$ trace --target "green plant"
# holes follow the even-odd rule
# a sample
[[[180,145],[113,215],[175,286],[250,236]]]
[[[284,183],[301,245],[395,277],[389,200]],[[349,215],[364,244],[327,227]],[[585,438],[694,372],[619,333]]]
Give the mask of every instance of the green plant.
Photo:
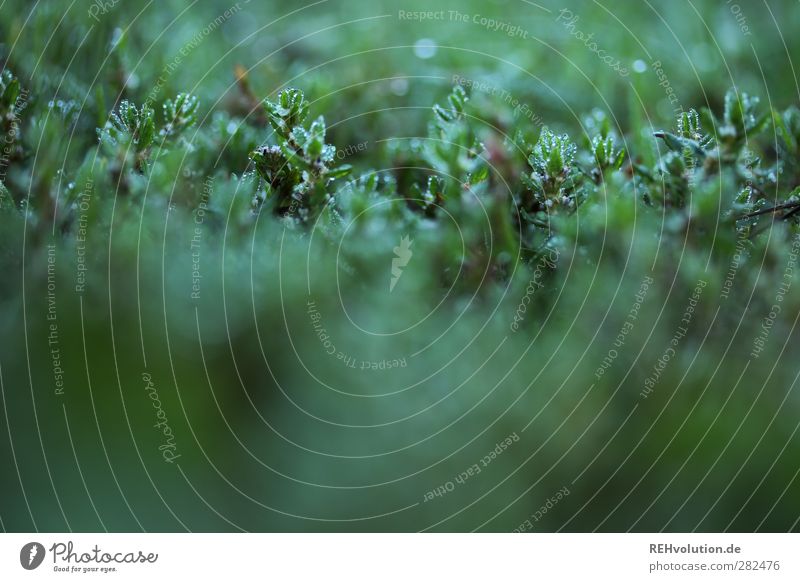
[[[109,152],[118,152],[123,158],[127,156],[129,149],[132,149],[135,157],[135,167],[137,171],[144,172],[149,159],[150,149],[156,134],[154,119],[154,111],[148,104],[144,104],[139,108],[134,104],[126,100],[121,103],[117,111],[112,113],[105,126],[98,130],[101,145]]]
[[[157,148],[158,152],[162,152],[165,144],[175,142],[191,127],[197,122],[198,98],[186,93],[180,93],[173,99],[166,100],[163,105],[163,123],[157,127],[154,110],[147,102],[138,107],[128,100],[123,100],[116,112],[112,112],[109,119],[103,127],[97,130],[101,146],[106,154],[116,157],[120,166],[124,166],[126,160],[132,156],[134,168],[140,173],[144,173],[150,163],[153,147]]]
[[[0,160],[0,176],[4,177],[12,158],[20,157],[21,151],[19,146],[20,130],[18,119],[19,109],[20,85],[18,80],[9,70],[5,69],[0,74],[0,150],[3,154]]]
[[[180,93],[173,99],[168,99],[163,105],[163,114],[165,122],[164,126],[160,129],[159,134],[162,138],[168,139],[177,137],[196,124],[198,118],[197,111],[199,103],[196,97],[186,93]]]
[[[320,116],[307,128],[303,125],[308,115],[308,104],[300,90],[288,89],[280,93],[276,102],[266,100],[264,104],[270,124],[275,132],[276,145],[264,145],[250,154],[256,170],[265,183],[265,195],[257,199],[259,204],[268,199],[274,199],[273,211],[282,216],[288,215],[302,222],[309,221],[325,211],[336,213],[336,202],[334,198],[333,181],[349,174],[352,168],[348,165],[334,166],[336,150],[334,146],[325,143],[326,128],[324,119]]]

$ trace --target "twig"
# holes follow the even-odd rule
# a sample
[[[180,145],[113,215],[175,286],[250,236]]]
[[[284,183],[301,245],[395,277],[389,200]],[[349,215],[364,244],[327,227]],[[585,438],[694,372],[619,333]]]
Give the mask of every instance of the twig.
[[[798,203],[798,205],[793,209],[784,215],[783,214],[782,220],[786,220],[793,216],[799,212],[800,212],[800,203]]]
[[[779,205],[774,207],[753,212],[743,215],[740,219],[748,218],[770,213],[789,208],[795,209],[784,217],[785,218],[790,215],[799,210],[800,210],[800,201],[796,201]]]

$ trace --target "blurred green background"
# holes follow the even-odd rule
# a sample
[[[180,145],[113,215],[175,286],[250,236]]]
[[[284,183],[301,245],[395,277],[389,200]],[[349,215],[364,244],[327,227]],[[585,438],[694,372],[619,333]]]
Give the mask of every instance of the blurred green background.
[[[288,86],[300,87],[329,125],[328,137],[358,170],[386,169],[394,160],[388,138],[425,136],[431,105],[449,93],[454,75],[487,83],[531,107],[527,119],[490,91],[473,90],[472,100],[498,128],[544,123],[581,134],[583,114],[597,107],[607,112],[635,156],[645,156],[653,130],[675,126],[668,86],[680,106],[719,109],[729,86],[760,95],[766,107],[796,105],[800,93],[791,58],[799,54],[800,9],[794,0],[735,4],[711,1],[640,3],[488,1],[430,2],[120,2],[6,2],[0,5],[0,60],[30,93],[23,119],[25,146],[33,153],[9,169],[5,184],[18,200],[27,200],[25,220],[4,219],[0,290],[2,410],[0,417],[0,518],[6,531],[416,531],[593,531],[797,531],[800,514],[796,318],[800,310],[795,277],[758,358],[749,356],[787,268],[786,232],[778,232],[740,265],[730,297],[722,294],[735,248],[661,243],[670,222],[615,201],[582,222],[576,235],[590,250],[559,257],[560,272],[518,332],[509,328],[532,275],[523,269],[506,283],[473,293],[447,292],[435,249],[481,236],[470,210],[439,232],[417,231],[399,293],[386,292],[393,249],[407,231],[380,207],[339,235],[289,231],[271,217],[242,218],[253,192],[236,180],[248,167],[248,152],[270,134],[253,103]],[[200,98],[202,131],[135,185],[145,197],[126,196],[110,162],[96,160],[97,129],[122,99],[157,103],[183,90]],[[77,292],[77,236],[36,218],[48,202],[81,190],[92,179],[85,290]],[[686,336],[647,399],[640,392],[674,336],[698,281],[706,282]],[[201,299],[191,298],[196,211],[206,176],[216,176],[200,239]],[[624,345],[614,345],[646,276],[653,280]],[[601,61],[573,31],[586,33],[629,71],[624,77]],[[399,18],[399,11],[443,11],[444,19],[421,22]],[[159,420],[169,421],[175,462],[165,462]],[[361,361],[403,361],[394,369],[362,369]],[[54,346],[63,375],[63,394],[54,383]],[[164,415],[159,419],[147,388],[149,377]],[[599,379],[595,374],[612,348],[618,353]],[[483,16],[509,25],[497,31],[480,24]],[[75,110],[63,118],[49,113],[63,106]],[[568,29],[563,9],[580,18]],[[468,22],[450,18],[450,10],[468,15]],[[330,344],[314,330],[319,321]],[[55,320],[57,343],[48,342]]]

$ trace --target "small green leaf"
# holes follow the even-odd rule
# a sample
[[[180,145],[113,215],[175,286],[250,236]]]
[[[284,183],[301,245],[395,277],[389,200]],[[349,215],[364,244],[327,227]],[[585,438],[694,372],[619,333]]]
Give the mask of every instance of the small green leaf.
[[[470,185],[475,185],[480,183],[488,179],[489,175],[489,168],[485,165],[481,165],[477,170],[470,175],[469,180]]]
[[[683,149],[685,144],[685,140],[669,132],[660,131],[653,134],[653,135],[658,138],[662,139],[667,147],[672,151],[681,152]]]
[[[348,175],[352,172],[352,166],[345,164],[329,170],[326,175],[330,178],[334,179],[344,177]]]

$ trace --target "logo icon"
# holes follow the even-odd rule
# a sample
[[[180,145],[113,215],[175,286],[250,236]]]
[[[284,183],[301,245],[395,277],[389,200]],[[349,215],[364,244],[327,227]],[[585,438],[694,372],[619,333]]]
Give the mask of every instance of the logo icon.
[[[395,256],[392,260],[391,267],[391,277],[390,281],[389,290],[391,293],[399,280],[403,272],[402,270],[409,262],[412,256],[411,246],[414,242],[406,235],[401,238],[399,246],[393,248]]]
[[[27,570],[33,570],[40,566],[44,559],[46,554],[44,546],[42,544],[35,542],[30,542],[23,546],[20,552],[20,562],[23,568]]]

